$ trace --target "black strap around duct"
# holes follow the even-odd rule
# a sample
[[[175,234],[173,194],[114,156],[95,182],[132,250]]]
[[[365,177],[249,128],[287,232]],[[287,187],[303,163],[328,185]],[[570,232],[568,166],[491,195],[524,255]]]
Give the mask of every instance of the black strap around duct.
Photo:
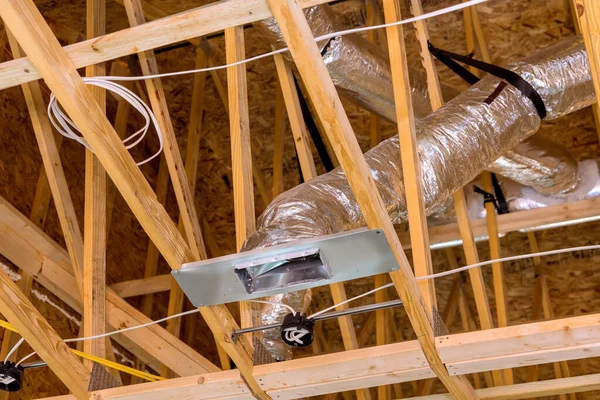
[[[318,154],[326,171],[328,172],[334,169],[333,164],[315,121],[314,120],[307,102],[302,93],[299,83],[294,75],[294,81],[297,91],[303,117],[308,131],[312,139]]]
[[[473,59],[472,56],[461,55],[436,48],[431,42],[428,42],[429,49],[433,56],[434,56],[471,85],[477,83],[480,79],[455,61],[458,61],[493,75],[507,82],[519,90],[525,96],[531,100],[541,119],[545,118],[547,114],[546,108],[542,98],[532,85],[516,73],[507,69],[498,66]]]

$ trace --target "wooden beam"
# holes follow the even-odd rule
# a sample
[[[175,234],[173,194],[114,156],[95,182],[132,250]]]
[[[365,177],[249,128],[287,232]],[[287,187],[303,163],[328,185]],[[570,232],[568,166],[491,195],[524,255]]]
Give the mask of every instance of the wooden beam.
[[[50,122],[46,113],[46,105],[38,82],[22,85],[22,88],[42,158],[44,166],[65,240],[80,295],[83,296],[83,240],[65,176],[60,157]],[[14,37],[14,33],[9,33],[9,43],[14,57],[22,57],[23,53]]]
[[[399,265],[400,269],[390,274],[402,301],[432,367],[452,394],[462,399],[477,398],[465,377],[450,377],[438,356],[435,347],[430,317],[411,270],[383,204],[342,104],[325,66],[305,17],[298,3],[290,0],[283,1],[269,0],[269,5],[278,23],[321,122],[351,186],[369,228],[380,228],[384,232]],[[388,38],[391,49],[398,48],[404,44],[400,28],[388,28]],[[387,20],[397,20],[399,16],[399,3],[389,6]],[[401,91],[408,96],[408,87],[398,88],[395,92]],[[406,58],[402,57],[403,61],[400,65],[406,65]],[[397,39],[391,40],[392,34]]]
[[[12,262],[27,273],[77,312],[82,313],[82,302],[78,292],[67,252],[63,249],[5,200],[0,197],[0,252]],[[153,369],[158,363],[154,360],[159,359],[179,375],[186,376],[218,371],[217,367],[158,325],[149,328],[120,334],[115,339],[139,357],[143,357],[148,364],[151,360]],[[108,288],[106,310],[108,324],[116,328],[129,327],[147,323],[152,321]]]
[[[98,39],[79,42],[64,48],[68,56],[76,68],[82,68],[87,66],[112,60],[139,52],[150,50],[218,32],[230,27],[241,26],[272,17],[270,10],[265,0],[260,0],[249,2],[245,0],[232,0],[226,3],[217,3],[200,7],[156,20],[135,28],[126,29],[105,35]],[[11,61],[0,64],[0,90],[43,78],[36,68],[29,57]],[[334,0],[301,0],[300,5],[304,8],[326,3]]]
[[[533,258],[534,262],[535,276],[534,284],[533,317],[534,320],[539,320],[541,316],[540,314],[543,309],[543,319],[550,320],[555,318],[550,298],[549,290],[541,258],[537,256]],[[553,367],[555,378],[559,379],[564,377],[563,374],[567,377],[571,376],[567,361],[553,363]],[[539,249],[536,237],[534,232],[527,232],[531,253],[539,253]],[[528,381],[537,381],[539,377],[537,365],[528,367]],[[575,396],[572,392],[569,396],[570,400],[575,400]],[[561,400],[566,400],[567,396],[564,394],[560,394]]]
[[[589,30],[587,18],[584,14],[585,12],[585,8],[583,4],[583,0],[569,0],[572,15],[576,34],[584,36],[587,45],[589,38],[585,38],[589,34]],[[595,124],[597,132],[600,139],[600,108],[597,102],[591,106]],[[591,63],[596,61],[590,61]]]
[[[424,211],[424,201],[420,159],[417,152],[416,131],[414,124],[413,110],[409,95],[395,90],[396,111],[400,138],[400,146],[407,207],[414,266],[416,277],[434,274],[433,270],[428,238],[426,215]],[[432,57],[427,50],[428,32],[424,21],[417,21],[415,25],[417,38],[421,45],[421,58],[427,73],[427,79],[428,91],[433,111],[437,110],[442,105],[441,92],[437,75],[434,69]],[[433,280],[423,280],[418,283],[428,308],[433,311],[437,304]],[[407,67],[403,70],[398,66],[392,66],[392,74],[395,87],[409,87],[409,80]],[[423,11],[420,0],[411,0],[412,11],[413,15],[422,15]],[[383,8],[386,14],[386,22],[391,22],[394,16],[391,12],[394,3],[390,2]],[[390,57],[392,65],[406,57],[402,54],[395,55],[390,43]],[[393,35],[399,35],[399,38],[388,38],[396,42],[405,40],[403,36],[396,31]],[[399,8],[395,19],[400,20],[401,16]],[[404,47],[400,51],[404,52]]]
[[[65,385],[73,392],[77,399],[83,400],[88,398],[87,391],[89,380],[89,372],[70,350],[60,337],[56,334],[49,324],[5,272],[0,272],[0,306],[3,316],[16,328],[19,333],[47,364]]]
[[[433,58],[428,49],[428,43],[429,37],[425,21],[421,20],[414,23],[420,47],[421,56],[427,77],[429,95],[433,112],[443,105],[442,93]],[[453,196],[458,225],[466,258],[469,264],[478,263],[478,256],[472,230],[468,216],[464,192],[461,188]],[[470,269],[469,274],[471,279],[481,325],[483,329],[493,328],[493,322],[484,282],[480,269]],[[423,15],[423,10],[420,0],[411,0],[413,15]],[[495,372],[495,384],[502,384],[502,377],[499,372]],[[412,232],[414,223],[409,220],[409,225],[411,229],[411,245],[414,239]],[[432,269],[422,270],[421,275],[432,274]],[[407,199],[412,190],[406,187]],[[401,150],[404,147],[401,142]],[[419,182],[422,177],[418,176]],[[425,232],[422,236],[427,237]],[[418,157],[416,163],[419,164]]]
[[[164,153],[185,229],[187,239],[190,244],[190,249],[196,259],[206,259],[202,235],[191,191],[189,187],[183,163],[169,114],[167,102],[160,78],[145,79],[149,100],[163,135],[164,145]],[[130,25],[134,27],[145,23],[142,6],[139,0],[124,0]],[[158,66],[153,51],[138,52],[141,68],[143,75],[154,75],[159,74]]]
[[[309,137],[302,113],[298,95],[290,63],[285,60],[282,55],[278,54],[274,57],[279,80],[288,117],[290,124],[303,177],[305,181],[311,180],[317,176],[313,158],[309,143]],[[343,343],[346,350],[350,350],[359,348],[358,342],[351,316],[346,316],[338,318]],[[346,291],[343,283],[336,283],[329,286],[334,304],[338,304],[347,301]],[[368,390],[363,390],[356,393],[359,400],[372,398]],[[347,309],[349,304],[345,304],[336,308],[339,310]]]
[[[164,209],[157,201],[151,188],[116,133],[83,83],[74,66],[64,53],[37,9],[31,0],[0,0],[0,16],[18,38],[21,45],[34,63],[65,110],[69,114],[84,136],[147,233],[156,245],[172,268],[177,269],[187,262],[195,261],[197,258],[182,237]],[[266,398],[252,376],[253,361],[247,340],[238,340],[236,344],[231,341],[231,331],[239,328],[225,306],[214,306],[199,309],[206,322],[225,350],[234,361],[254,393],[259,397]],[[192,207],[189,212],[196,212]]]
[[[286,115],[284,111],[284,106],[281,86],[276,84],[275,87],[275,121],[273,145],[274,150],[273,153],[272,189],[272,197],[274,198],[284,191],[283,170],[284,146],[284,137],[286,130]]]
[[[110,288],[120,297],[125,298],[143,295],[145,296],[156,293],[170,290],[171,286],[172,276],[171,274],[165,274],[163,275],[156,275],[134,280],[120,282],[110,285]],[[146,307],[139,307],[145,315],[148,315]]]
[[[106,247],[107,239],[106,220],[107,216],[106,209],[107,187],[106,173],[99,161],[90,150],[86,150],[85,175],[84,243],[83,254],[83,319],[82,324],[83,336],[92,336],[104,334],[106,330],[105,309],[106,258]],[[103,35],[105,31],[106,19],[105,0],[86,0],[86,37],[90,39]],[[105,358],[108,350],[112,353],[112,348],[106,349],[107,340],[103,338],[83,342],[83,351],[92,355]],[[106,93],[104,89],[95,86],[89,88],[104,114],[106,111]],[[90,77],[107,75],[104,63],[86,67],[86,76]],[[91,370],[93,363],[85,359],[84,364]]]
[[[498,215],[498,232],[502,234],[516,231],[571,222],[571,223],[586,222],[593,218],[597,218],[600,213],[600,199],[589,199],[570,203],[560,204],[543,208],[512,212],[508,214]],[[429,230],[431,245],[459,241],[461,238],[457,222],[443,225],[431,227]],[[474,236],[481,237],[487,235],[486,220],[484,219],[471,220]],[[398,236],[404,245],[405,250],[410,248],[410,240],[408,235],[404,232],[398,232]]]
[[[476,391],[481,399],[514,400],[560,395],[565,393],[593,391],[600,390],[600,374],[593,374],[574,377],[548,380],[539,382],[531,383],[514,384],[509,386],[481,389]],[[414,397],[407,400],[450,400],[453,398],[445,394],[436,395],[421,397]]]
[[[580,30],[584,38],[590,64],[591,72],[597,97],[600,92],[600,24],[598,20],[600,16],[600,6],[592,0],[571,0],[576,1],[575,8],[575,19],[579,19],[579,24],[575,24]],[[597,103],[593,110],[597,129],[599,125],[600,113]],[[579,11],[583,11],[583,15],[579,16]]]
[[[258,366],[255,367],[255,375],[268,394],[279,399],[300,398],[361,388],[434,377],[417,340],[311,357]],[[478,357],[482,348],[486,354],[497,353],[496,364],[509,365],[513,368],[521,366],[524,358],[529,357],[529,362],[546,362],[554,356],[557,349],[562,349],[561,358],[568,359],[573,356],[597,357],[600,343],[600,315],[596,314],[487,330],[452,335],[435,338],[442,352],[448,347],[451,351],[443,361],[453,366],[459,360]],[[153,399],[176,398],[193,398],[208,399],[228,397],[245,399],[242,392],[229,392],[241,381],[237,371],[222,372],[95,392],[94,398],[111,400],[145,398]],[[498,399],[504,399],[499,394],[515,392],[509,399],[527,398],[529,389],[532,397],[551,395],[549,386],[549,392],[540,391],[547,385],[561,384],[564,391],[598,390],[600,383],[598,374],[587,378],[581,377],[531,383],[526,386],[505,386],[483,389],[477,393],[483,397],[484,390],[498,394]],[[479,372],[485,371],[490,365],[473,363],[473,367]],[[449,395],[442,395],[441,399],[450,399]],[[211,386],[218,381],[220,386]],[[425,397],[432,400],[437,397]]]
[[[475,50],[475,37],[476,39],[484,62],[491,63],[491,59],[481,25],[476,7],[472,7],[465,10],[465,32],[467,39],[467,50],[469,53]],[[504,277],[501,263],[493,263],[492,267],[494,290],[496,305],[496,312],[498,320],[498,326],[502,327],[508,326],[507,309],[504,285]],[[486,220],[489,242],[491,259],[499,259],[501,256],[496,211],[493,203],[489,202],[485,202],[484,206],[486,211]],[[486,171],[481,174],[483,189],[489,193],[494,193],[491,174]],[[512,371],[504,369],[503,374],[504,383],[508,385],[514,384],[514,379]]]
[[[317,176],[314,160],[310,146],[310,141],[309,136],[300,105],[299,96],[294,80],[291,64],[280,54],[276,54],[274,58],[285,107],[290,125],[304,181],[312,179]]]
[[[248,106],[248,100],[246,74],[246,65],[242,65],[227,68],[227,78],[231,145],[234,207],[235,219],[236,247],[239,252],[243,244],[248,236],[256,230],[251,145]],[[245,59],[244,31],[242,26],[225,29],[226,61],[229,65]],[[252,327],[252,308],[250,302],[240,302],[240,318],[242,327]]]
[[[196,259],[206,259],[207,257],[200,226],[194,202],[194,198],[181,156],[170,117],[166,97],[160,79],[156,78],[145,81],[151,105],[164,137],[164,154],[180,210],[180,221],[183,225],[190,248]],[[145,23],[143,8],[140,0],[125,0],[124,2],[130,24],[134,27]],[[183,310],[185,296],[175,281],[172,281],[168,309],[168,315],[173,315],[179,313]],[[154,75],[159,74],[158,65],[153,51],[138,53],[142,74],[147,75]],[[179,338],[181,327],[180,320],[168,320],[167,325],[167,330]],[[166,376],[168,371],[163,368],[162,375]],[[192,141],[191,146],[198,141]]]

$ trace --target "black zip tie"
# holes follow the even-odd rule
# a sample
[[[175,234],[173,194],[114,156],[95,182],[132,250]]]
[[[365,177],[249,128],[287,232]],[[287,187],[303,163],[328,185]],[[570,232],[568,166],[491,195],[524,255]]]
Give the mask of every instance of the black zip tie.
[[[430,51],[434,56],[471,85],[477,83],[480,79],[468,70],[455,61],[458,61],[495,76],[507,82],[516,88],[525,96],[530,99],[541,119],[545,118],[547,114],[545,105],[541,96],[532,85],[518,74],[510,70],[491,64],[476,60],[471,57],[450,52],[436,48],[432,43],[428,41],[428,47]]]
[[[492,194],[482,189],[476,185],[473,185],[473,186],[475,192],[484,196],[484,202],[483,200],[484,205],[488,203],[492,203],[493,204],[495,209],[499,211],[499,207],[495,196]]]
[[[498,207],[497,210],[499,215],[508,214],[509,212],[508,204],[503,193],[496,174],[491,173],[492,183]]]

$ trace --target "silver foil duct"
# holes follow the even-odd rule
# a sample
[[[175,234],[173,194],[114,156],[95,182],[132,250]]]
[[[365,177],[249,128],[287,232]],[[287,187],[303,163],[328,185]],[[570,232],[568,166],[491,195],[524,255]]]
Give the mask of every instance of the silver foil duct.
[[[340,94],[362,107],[391,121],[396,121],[389,57],[385,51],[356,34],[339,37],[318,43],[325,63],[334,83]],[[315,37],[346,29],[330,6],[325,4],[304,9],[307,20]],[[429,114],[431,109],[426,90],[426,84],[422,75],[411,73],[411,80],[415,117],[420,118]],[[273,17],[253,24],[254,26],[270,44],[276,48],[282,48],[286,45],[278,25]]]
[[[348,35],[320,43],[323,58],[334,83],[340,94],[366,109],[392,121],[396,121],[389,57],[385,51],[356,35]],[[562,165],[558,163],[563,160],[568,160],[559,151],[541,141],[532,140],[515,148],[494,163],[493,171],[527,185],[533,185],[543,193],[551,193],[569,189],[569,172],[575,177],[575,161]],[[318,36],[348,28],[339,16],[328,4],[306,8],[304,12],[314,35]],[[427,91],[426,79],[423,73],[410,70],[413,107],[416,118],[423,118],[432,112]],[[254,24],[270,44],[277,48],[285,47],[285,42],[274,17]],[[345,2],[343,12],[345,22],[357,19],[356,15],[362,14],[364,6],[363,2]],[[445,99],[455,98],[457,93],[442,84]],[[355,21],[351,27],[364,21]],[[440,0],[429,0],[434,4]]]
[[[531,101],[512,86],[507,86],[489,105],[484,102],[498,87],[500,80],[490,75],[433,113],[417,122],[418,149],[422,170],[425,207],[428,215],[443,207],[447,200],[454,192],[468,183],[500,157],[537,131],[541,121]],[[365,226],[362,215],[343,171],[338,168],[283,193],[273,200],[258,220],[257,231],[244,243],[243,250],[267,247],[305,238],[310,238]],[[542,96],[548,112],[548,119],[556,118],[592,104],[595,100],[588,59],[582,39],[577,37],[562,42],[522,61],[508,66],[529,81]],[[391,219],[396,223],[404,222],[407,217],[398,138],[397,134],[366,153],[365,158]],[[268,307],[259,313],[260,323],[268,323],[283,316]],[[288,358],[288,354],[275,353],[278,359]]]
[[[495,161],[489,170],[517,182],[535,189],[542,194],[551,195],[567,194],[575,190],[578,185],[578,167],[576,161],[567,150],[548,140],[538,136],[538,134],[524,141]]]

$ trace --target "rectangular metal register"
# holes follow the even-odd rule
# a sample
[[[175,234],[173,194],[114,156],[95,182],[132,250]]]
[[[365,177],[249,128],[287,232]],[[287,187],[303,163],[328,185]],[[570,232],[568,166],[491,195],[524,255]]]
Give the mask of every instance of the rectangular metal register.
[[[184,264],[181,269],[172,271],[173,276],[192,303],[197,307],[241,301],[310,288],[390,272],[399,268],[383,232],[379,229],[369,230],[365,228],[271,247],[244,252],[202,261]]]

